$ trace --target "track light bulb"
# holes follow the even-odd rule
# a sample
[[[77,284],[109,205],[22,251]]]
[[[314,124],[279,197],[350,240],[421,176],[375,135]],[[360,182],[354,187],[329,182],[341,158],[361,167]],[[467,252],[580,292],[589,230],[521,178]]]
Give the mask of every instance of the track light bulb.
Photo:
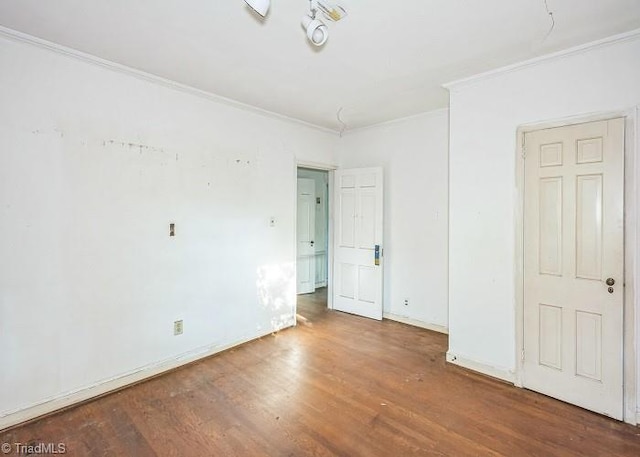
[[[305,30],[308,38],[313,45],[317,46],[321,46],[327,41],[328,37],[328,28],[323,22],[308,15],[305,15],[302,20],[302,26]]]

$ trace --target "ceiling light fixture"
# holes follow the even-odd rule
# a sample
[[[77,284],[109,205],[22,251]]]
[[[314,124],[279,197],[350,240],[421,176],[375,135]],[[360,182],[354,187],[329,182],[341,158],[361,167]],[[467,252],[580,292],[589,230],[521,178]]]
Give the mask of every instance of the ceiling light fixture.
[[[310,15],[305,15],[302,19],[302,25],[306,32],[308,38],[311,43],[316,46],[321,46],[327,41],[328,37],[328,29],[326,25],[321,21]]]
[[[322,12],[326,19],[334,22],[338,21],[347,15],[346,11],[340,6],[330,4],[321,0],[310,0],[310,13],[302,17],[302,25],[306,32],[308,38],[313,45],[317,46],[321,46],[325,44],[328,38],[328,27],[316,17],[318,11]]]
[[[250,7],[262,17],[266,17],[270,6],[270,0],[245,0],[246,4]]]
[[[328,27],[320,20],[316,18],[317,13],[321,12],[327,20],[334,22],[339,21],[347,15],[346,11],[343,7],[329,3],[324,0],[309,0],[309,13],[302,17],[302,25],[310,42],[316,46],[321,46],[325,44],[328,38]],[[246,4],[262,17],[266,17],[270,7],[270,0],[244,0]]]

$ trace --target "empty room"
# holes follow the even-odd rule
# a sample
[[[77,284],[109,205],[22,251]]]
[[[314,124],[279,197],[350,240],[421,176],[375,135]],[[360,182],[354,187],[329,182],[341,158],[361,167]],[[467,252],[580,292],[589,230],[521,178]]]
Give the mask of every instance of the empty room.
[[[309,0],[1,0],[0,15],[0,454],[98,456],[640,456],[640,0],[520,0],[454,1]]]

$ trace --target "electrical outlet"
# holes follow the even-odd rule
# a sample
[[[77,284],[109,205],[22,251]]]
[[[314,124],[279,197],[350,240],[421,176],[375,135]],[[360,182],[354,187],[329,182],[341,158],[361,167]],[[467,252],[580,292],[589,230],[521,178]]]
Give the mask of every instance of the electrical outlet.
[[[409,306],[409,299],[407,298],[404,299],[404,304],[405,306]]]
[[[174,336],[175,336],[183,334],[183,320],[176,320],[178,321],[174,321]]]

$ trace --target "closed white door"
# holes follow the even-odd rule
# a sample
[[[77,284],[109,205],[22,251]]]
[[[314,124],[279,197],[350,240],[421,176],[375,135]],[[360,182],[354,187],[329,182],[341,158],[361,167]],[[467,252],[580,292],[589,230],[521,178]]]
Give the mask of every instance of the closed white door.
[[[315,181],[312,179],[302,178],[298,178],[297,183],[297,294],[313,293],[315,290],[315,269],[316,265],[315,256],[315,207],[316,203],[315,192]]]
[[[333,305],[334,309],[375,319],[382,320],[383,264],[382,260],[383,226],[383,175],[382,168],[339,170],[335,172],[335,203],[334,207],[335,223],[334,270]]]
[[[524,364],[523,383],[525,387],[617,419],[623,419],[623,253],[624,119],[614,119],[526,133],[525,137],[524,330]]]

